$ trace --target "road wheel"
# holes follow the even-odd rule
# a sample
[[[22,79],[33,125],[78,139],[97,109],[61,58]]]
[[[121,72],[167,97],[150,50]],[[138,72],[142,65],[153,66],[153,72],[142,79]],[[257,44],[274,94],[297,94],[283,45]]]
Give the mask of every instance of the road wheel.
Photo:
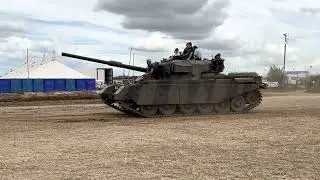
[[[180,105],[180,112],[182,112],[184,114],[191,114],[195,113],[197,108],[196,105],[190,104],[184,104]]]
[[[244,97],[240,96],[239,96],[237,97],[236,97],[232,99],[230,104],[231,106],[232,111],[236,112],[240,112],[244,110],[246,106],[246,102]]]
[[[172,104],[168,105],[170,104],[166,105],[160,105],[159,108],[159,112],[164,115],[170,115],[174,113],[176,109],[176,105],[170,105]]]
[[[143,105],[138,108],[140,108],[140,112],[148,116],[152,116],[156,114],[158,109],[158,107],[153,105]]]
[[[229,100],[225,100],[225,101],[218,103],[214,105],[214,108],[217,113],[228,113],[230,110],[230,102]]]
[[[198,104],[197,107],[198,111],[203,114],[206,114],[214,112],[213,111],[213,109],[214,105],[212,104]]]

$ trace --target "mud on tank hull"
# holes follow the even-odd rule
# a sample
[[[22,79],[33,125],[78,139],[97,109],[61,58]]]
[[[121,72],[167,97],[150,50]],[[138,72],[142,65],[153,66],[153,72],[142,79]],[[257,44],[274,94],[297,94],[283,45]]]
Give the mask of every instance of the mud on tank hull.
[[[118,88],[111,86],[105,89],[101,95],[101,97],[107,105],[127,114],[137,115],[143,117],[155,117],[170,116],[193,115],[223,114],[238,113],[246,113],[258,106],[262,101],[262,94],[260,90],[267,88],[259,76],[247,77],[236,77],[227,76],[220,78],[211,78],[199,80],[179,80],[175,81],[171,80],[150,80],[140,84],[129,85]]]

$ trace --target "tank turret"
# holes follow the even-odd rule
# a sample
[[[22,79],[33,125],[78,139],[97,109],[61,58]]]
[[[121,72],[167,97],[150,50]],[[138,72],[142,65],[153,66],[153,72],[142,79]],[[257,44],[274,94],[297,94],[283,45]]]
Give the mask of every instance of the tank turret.
[[[197,80],[201,79],[202,75],[205,74],[219,74],[224,71],[224,59],[221,58],[216,56],[216,57],[211,59],[197,60],[191,60],[171,59],[167,60],[165,59],[160,62],[155,62],[151,68],[155,70],[155,74],[158,78],[163,79],[163,78],[178,79],[184,78],[185,79],[192,79]]]
[[[224,59],[220,58],[220,53],[210,60],[205,58],[203,61],[195,60],[167,59],[163,59],[162,61],[158,62],[151,63],[151,60],[147,60],[147,68],[135,66],[124,64],[120,62],[114,61],[107,61],[99,59],[88,57],[62,52],[62,56],[64,56],[83,60],[93,62],[104,64],[111,66],[123,68],[132,70],[146,73],[145,76],[151,77],[155,79],[200,79],[202,75],[210,73],[217,74],[223,72],[224,68]]]

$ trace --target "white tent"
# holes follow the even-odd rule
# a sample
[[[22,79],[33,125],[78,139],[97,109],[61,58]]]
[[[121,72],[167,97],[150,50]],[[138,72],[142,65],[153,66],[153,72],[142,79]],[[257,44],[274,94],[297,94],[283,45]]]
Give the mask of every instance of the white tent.
[[[29,65],[29,69],[26,64],[19,68],[8,73],[1,77],[0,78],[3,79],[8,79],[17,78],[21,79],[28,78],[28,68],[29,70],[29,78],[32,79],[38,78],[41,79],[94,79],[94,77],[87,76],[77,71],[72,69],[61,63],[57,61],[48,61],[46,62],[30,64]]]

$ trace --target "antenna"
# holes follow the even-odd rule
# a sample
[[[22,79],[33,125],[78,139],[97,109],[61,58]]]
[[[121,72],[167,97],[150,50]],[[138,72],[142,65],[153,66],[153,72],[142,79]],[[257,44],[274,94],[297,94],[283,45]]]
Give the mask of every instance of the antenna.
[[[283,35],[285,39],[284,44],[284,53],[283,68],[283,87],[285,87],[285,75],[286,61],[286,49],[288,42],[288,36],[289,34],[288,33],[284,33]]]

